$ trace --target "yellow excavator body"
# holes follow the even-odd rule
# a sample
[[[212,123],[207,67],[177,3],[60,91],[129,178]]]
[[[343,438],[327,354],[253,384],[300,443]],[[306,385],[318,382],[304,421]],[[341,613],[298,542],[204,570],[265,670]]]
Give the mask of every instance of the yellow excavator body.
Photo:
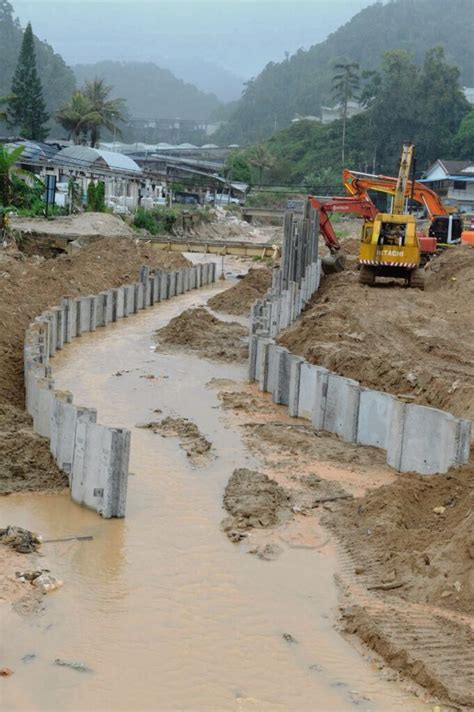
[[[420,268],[421,254],[420,242],[416,233],[416,222],[413,215],[404,213],[405,193],[413,156],[413,148],[412,144],[405,144],[403,148],[397,185],[394,197],[392,213],[378,213],[374,220],[363,224],[359,253],[360,276],[359,280],[362,284],[373,285],[377,276],[403,278],[408,286],[424,289],[424,274]]]

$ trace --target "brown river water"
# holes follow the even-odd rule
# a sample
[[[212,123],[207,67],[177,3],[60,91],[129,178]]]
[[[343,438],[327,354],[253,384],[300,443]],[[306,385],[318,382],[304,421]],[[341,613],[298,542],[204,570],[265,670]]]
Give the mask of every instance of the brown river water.
[[[76,535],[93,535],[93,541],[46,544],[42,547],[52,572],[64,580],[64,588],[47,596],[43,613],[23,618],[13,611],[6,617],[1,634],[2,659],[16,674],[1,681],[0,706],[1,710],[96,711],[114,710],[203,711],[316,711],[377,710],[382,712],[432,709],[394,682],[389,682],[332,627],[338,596],[333,578],[337,566],[336,555],[288,547],[277,561],[265,562],[244,552],[221,533],[223,488],[235,467],[259,465],[246,450],[237,430],[227,427],[214,390],[205,386],[211,378],[245,379],[245,366],[218,365],[192,356],[158,354],[153,351],[152,333],[185,308],[203,303],[225,285],[221,283],[162,304],[106,329],[80,338],[53,360],[57,387],[73,391],[76,403],[97,407],[101,423],[132,428],[131,471],[126,519],[107,521],[73,503],[67,495],[22,495],[0,499],[0,521],[31,528],[49,539]],[[163,438],[134,425],[161,418],[152,412],[159,407],[167,415],[191,418],[214,444],[216,458],[204,467],[192,467],[175,438]],[[56,658],[84,663],[92,672],[80,672],[53,664]],[[289,633],[297,642],[286,642],[282,634]],[[36,656],[29,662],[20,661],[24,655]]]

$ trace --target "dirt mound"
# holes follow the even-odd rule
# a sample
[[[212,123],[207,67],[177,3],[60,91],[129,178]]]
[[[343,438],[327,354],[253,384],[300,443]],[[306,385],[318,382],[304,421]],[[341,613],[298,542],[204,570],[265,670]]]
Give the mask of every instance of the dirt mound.
[[[471,306],[474,290],[474,247],[455,247],[432,261],[427,269],[427,287],[425,292],[405,288],[395,281],[388,281],[372,288],[359,286],[357,272],[349,270],[324,278],[319,291],[301,319],[280,337],[279,343],[314,363],[361,382],[364,386],[396,394],[410,394],[415,402],[447,410],[458,416],[472,418],[474,411],[474,310]]]
[[[245,277],[235,285],[229,289],[211,298],[208,302],[208,306],[214,310],[236,315],[247,315],[253,303],[264,295],[271,286],[272,280],[272,270],[265,268],[251,268]]]
[[[11,229],[34,235],[52,235],[78,237],[133,237],[137,234],[119,217],[106,213],[89,213],[58,217],[51,219],[36,217],[32,218],[16,217],[11,218]]]
[[[138,268],[143,264],[162,269],[176,268],[190,264],[180,253],[156,252],[147,245],[137,244],[134,240],[114,238],[98,240],[73,256],[62,255],[56,259],[27,258],[19,252],[0,252],[0,492],[5,493],[23,490],[52,489],[67,487],[67,479],[59,472],[49,453],[48,442],[32,433],[30,419],[21,409],[24,401],[23,378],[23,358],[22,354],[24,334],[29,323],[44,310],[57,304],[64,295],[78,296],[92,293],[138,280]]]
[[[143,425],[136,426],[141,428],[153,430],[154,433],[158,433],[165,437],[176,437],[180,439],[180,444],[192,462],[196,464],[203,462],[210,454],[212,444],[202,435],[197,426],[188,419],[168,417],[159,422],[153,422]]]
[[[466,613],[474,613],[474,467],[468,466],[451,475],[427,477],[400,474],[394,483],[384,486],[356,500],[343,503],[335,514],[328,517],[328,523],[343,542],[356,563],[362,567],[367,587],[385,585],[402,584],[384,592],[385,596],[396,595],[408,601],[436,606]]]
[[[289,497],[286,491],[275,482],[262,473],[242,468],[234,471],[226,487],[223,502],[225,508],[231,516],[223,520],[222,528],[233,541],[237,541],[243,537],[246,531],[252,528],[266,528],[274,526],[282,522],[289,513]]]
[[[21,404],[23,400],[22,350],[24,333],[31,320],[45,309],[57,304],[64,295],[78,297],[138,280],[138,268],[143,264],[163,269],[188,265],[188,261],[178,253],[155,252],[150,246],[138,244],[128,239],[107,238],[99,240],[72,256],[63,255],[53,260],[23,259],[9,258],[1,260],[0,269],[0,397]]]
[[[30,418],[25,412],[16,407],[0,402],[0,494],[9,494],[13,492],[44,489],[61,490],[68,486],[68,477],[58,469],[51,457],[48,441],[32,432]]]
[[[202,357],[210,359],[231,362],[243,362],[247,357],[247,346],[242,340],[249,335],[246,329],[236,322],[224,322],[219,320],[204,308],[188,309],[170,321],[168,325],[156,332],[157,348],[188,350],[198,354]]]

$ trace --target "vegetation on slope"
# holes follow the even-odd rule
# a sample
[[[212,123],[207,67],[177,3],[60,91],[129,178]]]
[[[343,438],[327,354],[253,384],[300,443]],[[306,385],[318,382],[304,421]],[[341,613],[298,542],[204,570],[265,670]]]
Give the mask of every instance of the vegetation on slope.
[[[295,114],[319,116],[322,103],[332,105],[331,86],[334,64],[344,59],[359,63],[362,70],[379,69],[384,51],[391,49],[403,49],[409,52],[416,64],[420,64],[426,51],[439,44],[445,48],[447,60],[460,68],[462,83],[467,86],[474,86],[474,44],[472,40],[472,28],[474,24],[474,3],[469,0],[397,0],[387,3],[377,2],[355,15],[350,22],[341,27],[324,41],[306,50],[301,50],[281,63],[269,63],[257,78],[247,83],[242,99],[238,103],[229,123],[220,132],[219,139],[223,142],[253,143],[267,138],[276,130],[288,126]]]

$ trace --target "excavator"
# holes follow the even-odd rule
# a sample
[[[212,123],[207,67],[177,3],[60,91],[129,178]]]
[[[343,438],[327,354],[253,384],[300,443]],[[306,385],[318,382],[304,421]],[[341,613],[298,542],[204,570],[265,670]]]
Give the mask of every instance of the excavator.
[[[445,207],[437,194],[422,183],[406,178],[403,199],[409,199],[417,202],[424,206],[428,214],[430,221],[428,236],[436,238],[438,248],[442,249],[460,243],[463,229],[463,223],[461,217],[452,213]],[[343,183],[348,194],[358,199],[369,198],[367,191],[371,190],[395,196],[397,188],[397,178],[380,175],[374,175],[343,169]],[[420,240],[424,237],[420,235]]]
[[[378,213],[372,224],[367,222],[363,226],[359,254],[359,283],[374,286],[377,276],[402,278],[408,287],[424,289],[424,273],[422,267],[422,250],[420,240],[417,234],[415,216],[404,213],[405,197],[413,158],[414,144],[404,144],[402,151],[399,173],[395,188],[391,213]]]
[[[330,257],[323,260],[323,269],[326,274],[344,269],[344,258],[340,245],[329,217],[330,212],[354,213],[364,218],[359,254],[359,283],[373,286],[377,276],[386,276],[404,279],[408,287],[424,288],[424,274],[422,268],[428,259],[437,251],[437,239],[433,236],[417,235],[415,216],[404,213],[405,198],[413,156],[414,146],[406,143],[403,148],[399,174],[395,187],[390,186],[394,196],[392,213],[380,213],[370,199],[366,190],[354,189],[354,194],[346,197],[319,198],[314,196],[307,197],[312,206],[320,211],[320,232],[330,252]]]
[[[378,213],[377,209],[368,196],[360,198],[358,197],[341,197],[337,196],[328,198],[321,198],[314,196],[307,196],[312,207],[319,211],[319,227],[320,233],[331,255],[322,259],[322,266],[324,274],[338,272],[344,269],[345,261],[345,257],[341,249],[341,245],[338,239],[330,219],[330,214],[333,212],[359,215],[366,221],[373,221]]]

